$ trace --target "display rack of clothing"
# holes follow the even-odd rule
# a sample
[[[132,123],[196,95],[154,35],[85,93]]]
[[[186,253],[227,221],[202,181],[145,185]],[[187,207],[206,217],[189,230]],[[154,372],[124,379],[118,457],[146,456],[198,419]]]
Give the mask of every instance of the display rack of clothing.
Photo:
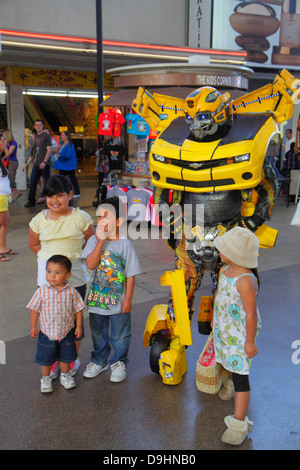
[[[96,163],[95,171],[98,171],[98,187],[96,192],[96,196],[97,202],[92,204],[96,207],[99,203],[100,197],[100,192],[104,179],[109,179],[110,183],[112,182],[112,174],[123,171],[124,162],[127,157],[127,149],[122,145],[118,143],[119,139],[116,140],[112,139],[106,139],[103,143],[102,147],[97,150],[96,153],[97,160]]]

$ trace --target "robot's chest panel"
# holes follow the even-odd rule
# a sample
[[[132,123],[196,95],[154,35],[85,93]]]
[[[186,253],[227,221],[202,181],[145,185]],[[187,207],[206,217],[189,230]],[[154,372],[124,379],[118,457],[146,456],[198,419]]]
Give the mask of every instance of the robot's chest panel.
[[[182,199],[183,208],[183,212],[192,210],[193,225],[197,225],[196,217],[197,213],[197,206],[198,210],[202,205],[204,212],[204,220],[205,224],[216,224],[229,221],[241,214],[242,200],[241,192],[237,190],[226,191],[207,193],[202,193],[184,192]]]

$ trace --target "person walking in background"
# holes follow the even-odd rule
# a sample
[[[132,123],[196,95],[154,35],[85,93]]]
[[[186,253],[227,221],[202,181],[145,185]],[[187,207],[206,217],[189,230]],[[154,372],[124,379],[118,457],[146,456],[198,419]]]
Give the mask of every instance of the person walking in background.
[[[52,164],[54,164],[56,162],[58,153],[58,144],[56,140],[51,134],[50,130],[49,129],[45,127],[44,130],[45,132],[49,134],[51,138],[51,142],[52,146],[50,159],[51,163]]]
[[[9,204],[11,192],[11,188],[9,179],[8,175],[8,171],[4,165],[2,160],[0,157],[0,262],[10,261],[9,254],[17,254],[17,252],[13,250],[8,248],[6,244],[6,238],[9,222]],[[0,133],[0,155],[6,152],[6,140],[4,135]]]
[[[291,170],[295,170],[299,169],[299,160],[298,158],[300,154],[299,152],[295,153],[295,142],[294,142],[292,143],[291,144],[290,149],[286,154],[283,168],[282,169],[282,173],[285,177],[289,178],[291,173]]]
[[[34,129],[33,128],[31,135],[32,136],[28,138],[28,147],[25,154],[25,164],[23,168],[22,167],[22,172],[25,172],[25,169],[27,172],[27,168],[31,162],[32,163],[35,159],[36,155],[35,138],[36,134],[36,130]]]
[[[80,198],[80,190],[78,182],[76,175],[77,162],[77,158],[75,148],[70,136],[69,132],[63,131],[60,136],[62,143],[59,153],[57,161],[54,163],[53,168],[59,170],[59,174],[63,175],[67,177],[68,176],[73,186],[74,190],[73,198]]]
[[[28,208],[29,207],[35,206],[36,199],[36,191],[38,183],[42,175],[45,185],[50,176],[50,161],[48,162],[51,155],[52,146],[51,139],[50,135],[44,131],[44,122],[40,119],[35,120],[34,128],[36,129],[35,144],[36,150],[36,154],[30,178],[30,189],[28,197],[28,202],[24,206]],[[43,197],[43,193],[39,196]]]
[[[18,198],[22,196],[21,195],[17,188],[16,181],[16,175],[18,167],[17,151],[18,145],[14,138],[13,133],[8,129],[5,133],[7,144],[7,148],[8,166],[9,178],[12,191],[11,198],[12,202]]]
[[[295,137],[293,137],[292,129],[287,129],[285,133],[286,137],[285,146],[285,156],[290,149],[291,147],[291,144],[295,142]]]
[[[221,438],[222,442],[234,445],[240,445],[245,439],[253,424],[246,415],[250,398],[249,373],[253,358],[258,352],[256,344],[256,338],[261,325],[260,317],[256,303],[256,297],[259,286],[259,280],[257,270],[257,264],[259,245],[259,240],[250,230],[240,227],[235,227],[216,239],[215,244],[220,253],[221,260],[225,265],[220,270],[219,280],[214,302],[213,331],[215,354],[215,360],[220,363],[232,379],[233,387],[226,387],[220,390],[219,397],[224,400],[228,400],[234,396],[235,400],[234,415],[226,416],[224,420],[227,427]]]

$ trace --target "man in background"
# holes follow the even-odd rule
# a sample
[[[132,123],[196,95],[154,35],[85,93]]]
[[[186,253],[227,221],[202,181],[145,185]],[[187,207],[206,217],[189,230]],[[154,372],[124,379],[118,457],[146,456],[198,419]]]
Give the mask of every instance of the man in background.
[[[28,197],[28,202],[23,206],[28,207],[33,207],[36,201],[35,199],[37,186],[40,178],[43,177],[45,185],[50,175],[50,160],[52,145],[51,138],[50,134],[44,131],[44,123],[42,119],[37,119],[34,124],[34,127],[36,131],[35,143],[36,151],[36,155],[33,166],[30,179],[30,189]]]

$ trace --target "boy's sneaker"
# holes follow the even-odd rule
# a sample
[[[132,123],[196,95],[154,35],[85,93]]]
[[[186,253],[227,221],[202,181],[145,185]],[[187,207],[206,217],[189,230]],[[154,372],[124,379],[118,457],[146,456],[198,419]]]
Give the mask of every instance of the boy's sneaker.
[[[51,376],[42,376],[40,383],[40,389],[42,393],[48,393],[53,392],[52,381],[53,380],[49,377]]]
[[[57,360],[52,366],[51,369],[50,375],[50,379],[53,380],[57,378],[58,376],[59,364]]]
[[[69,372],[68,373],[62,374],[61,374],[60,378],[60,382],[64,387],[66,389],[70,389],[76,387],[76,384],[73,377],[71,376]]]
[[[124,363],[119,361],[111,365],[111,370],[112,372],[110,377],[110,381],[113,382],[121,382],[125,380],[126,378],[126,367]]]
[[[77,357],[77,359],[73,362],[70,363],[69,373],[73,378],[75,376],[79,368],[81,363],[79,357]]]
[[[93,378],[100,374],[102,372],[108,369],[108,363],[104,363],[103,365],[99,365],[92,362],[90,362],[87,366],[85,372],[84,370],[83,376],[87,378]]]

